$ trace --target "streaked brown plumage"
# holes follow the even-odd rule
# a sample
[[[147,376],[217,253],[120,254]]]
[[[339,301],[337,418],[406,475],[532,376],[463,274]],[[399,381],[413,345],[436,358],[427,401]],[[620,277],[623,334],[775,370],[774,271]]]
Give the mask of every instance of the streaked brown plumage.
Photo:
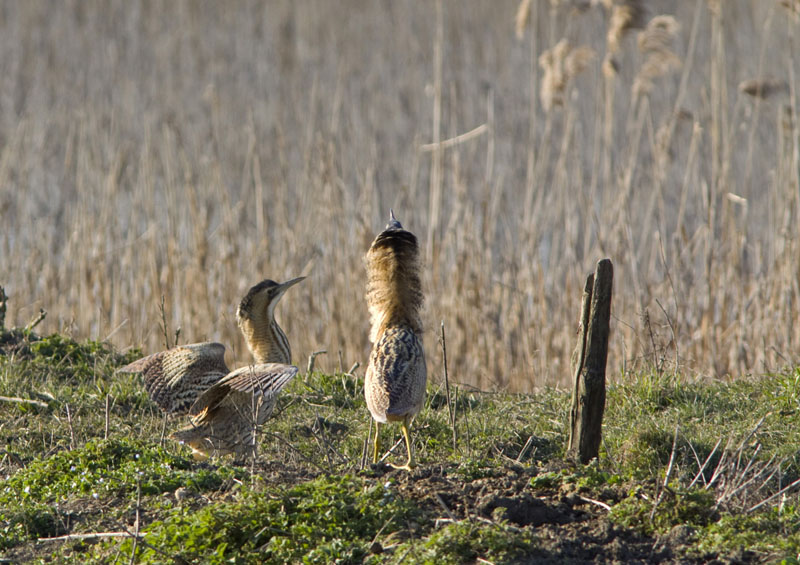
[[[186,413],[200,394],[225,376],[229,371],[224,359],[225,347],[222,343],[205,342],[179,346],[144,357],[120,369],[120,372],[139,373],[143,375],[146,389],[151,399],[165,412],[172,414]]]
[[[291,350],[288,340],[274,318],[275,307],[286,290],[305,278],[301,277],[280,284],[270,280],[265,280],[252,287],[241,301],[237,311],[237,321],[257,364],[230,372],[224,360],[225,346],[219,343],[210,342],[179,346],[148,356],[123,367],[120,371],[142,373],[147,391],[154,402],[168,414],[193,414],[192,425],[172,435],[177,439],[185,441],[195,449],[196,455],[212,452],[243,454],[239,446],[252,444],[253,423],[262,424],[272,412],[276,396],[298,371],[291,364]]]
[[[372,461],[377,462],[380,456],[380,426],[388,422],[401,422],[408,455],[407,463],[400,468],[410,469],[416,466],[408,428],[423,405],[426,385],[426,367],[421,340],[422,328],[420,313],[423,301],[419,271],[419,251],[417,238],[400,224],[390,211],[390,222],[372,243],[366,257],[367,279],[367,300],[371,321],[370,339],[373,343],[365,378],[365,394],[367,405],[376,423],[376,433]]]
[[[150,398],[165,412],[173,414],[182,414],[187,412],[199,395],[231,372],[224,361],[225,345],[214,342],[206,342],[175,347],[140,359],[120,369],[120,372],[142,373]],[[291,352],[288,340],[274,318],[275,306],[287,289],[305,279],[300,277],[280,284],[268,279],[253,286],[241,301],[237,311],[237,321],[257,364],[268,363],[291,364]]]
[[[190,425],[172,434],[171,438],[184,442],[191,447],[196,458],[203,458],[211,454],[219,455],[234,454],[238,459],[253,451],[254,445],[254,431],[270,417],[276,404],[278,394],[298,372],[298,368],[287,364],[271,363],[243,367],[230,373],[199,396],[188,413],[192,416]]]

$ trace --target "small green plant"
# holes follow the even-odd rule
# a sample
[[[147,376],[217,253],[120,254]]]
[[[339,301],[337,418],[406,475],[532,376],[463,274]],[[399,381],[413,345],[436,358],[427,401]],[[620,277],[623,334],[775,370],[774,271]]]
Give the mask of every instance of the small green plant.
[[[491,524],[466,520],[446,525],[426,538],[422,544],[415,542],[402,545],[395,550],[396,563],[434,564],[449,564],[456,565],[475,562],[478,558],[493,563],[507,563],[524,555],[529,556],[537,545],[537,539],[532,531],[519,529],[502,520]]]
[[[164,519],[150,525],[146,541],[148,546],[139,550],[138,563],[160,563],[166,555],[190,561],[201,560],[207,563],[223,563],[237,555],[237,563],[301,563],[362,562],[376,537],[392,535],[405,528],[405,524],[419,513],[414,505],[392,494],[392,485],[348,476],[341,477],[325,476],[284,490],[273,488],[243,490],[237,502],[207,506],[196,512],[177,509]],[[132,550],[129,540],[120,549],[126,555]]]
[[[719,518],[719,514],[714,506],[715,500],[712,493],[701,489],[684,489],[677,487],[668,487],[655,494],[646,493],[642,487],[636,486],[628,497],[613,506],[610,516],[613,521],[620,525],[637,530],[646,535],[666,532],[675,525],[706,526]]]

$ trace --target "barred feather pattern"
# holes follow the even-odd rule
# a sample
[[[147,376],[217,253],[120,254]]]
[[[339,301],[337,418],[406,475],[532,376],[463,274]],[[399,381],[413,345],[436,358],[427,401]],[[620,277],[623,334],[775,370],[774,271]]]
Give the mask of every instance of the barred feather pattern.
[[[291,363],[291,348],[287,337],[274,318],[259,317],[255,318],[240,319],[239,326],[245,338],[249,348],[257,363],[275,362],[287,364]]]
[[[421,286],[418,242],[414,234],[404,229],[392,214],[389,224],[375,239],[366,254],[367,284],[366,296],[371,322],[370,339],[373,345],[365,377],[365,397],[372,416],[379,423],[390,421],[410,421],[423,405],[427,375],[421,336],[423,330],[420,313],[424,300]]]
[[[229,371],[224,359],[225,347],[222,343],[205,342],[175,347],[140,359],[120,369],[119,372],[141,373],[149,396],[164,412],[171,414],[185,414],[201,393],[225,377]]]
[[[199,453],[220,455],[233,454],[241,458],[252,450],[254,429],[266,422],[273,412],[279,393],[297,375],[298,367],[276,363],[270,363],[243,367],[229,374],[198,397],[189,413],[193,416],[189,426],[172,434],[172,438],[186,443]]]
[[[214,341],[180,346],[142,358],[122,368],[121,372],[141,373],[150,398],[164,411],[171,414],[185,414],[201,394],[220,381],[227,378],[229,370],[224,361],[225,346]],[[287,289],[301,281],[305,278],[299,277],[280,284],[266,279],[251,287],[240,303],[237,312],[237,321],[257,364],[279,363],[288,365],[291,361],[291,351],[288,339],[273,317],[278,302]]]
[[[365,377],[365,396],[368,408],[374,420],[383,423],[411,418],[421,410],[424,400],[427,375],[423,348],[420,340],[415,332],[407,326],[395,326],[387,329],[373,347]]]

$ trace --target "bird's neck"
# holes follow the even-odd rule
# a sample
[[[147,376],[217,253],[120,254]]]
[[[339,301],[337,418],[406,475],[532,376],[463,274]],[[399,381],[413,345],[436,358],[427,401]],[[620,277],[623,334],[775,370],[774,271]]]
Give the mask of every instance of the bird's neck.
[[[370,339],[373,343],[378,341],[383,333],[390,327],[406,327],[416,334],[421,335],[423,330],[422,323],[418,312],[413,309],[399,307],[397,308],[388,308],[382,311],[375,313],[371,329]]]
[[[286,335],[273,318],[266,318],[258,320],[248,320],[243,323],[241,328],[249,348],[255,359],[256,363],[278,363],[291,364],[291,349]]]

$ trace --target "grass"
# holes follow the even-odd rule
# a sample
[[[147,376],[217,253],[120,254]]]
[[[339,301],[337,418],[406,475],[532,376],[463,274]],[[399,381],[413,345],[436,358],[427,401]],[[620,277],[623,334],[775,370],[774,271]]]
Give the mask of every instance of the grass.
[[[277,313],[299,359],[326,348],[317,366],[329,373],[365,362],[368,352],[362,258],[370,241],[386,221],[389,207],[421,240],[424,256],[426,351],[433,368],[442,366],[434,330],[446,322],[452,379],[481,388],[525,392],[568,382],[577,302],[586,275],[603,256],[613,259],[616,276],[610,366],[638,370],[667,363],[669,370],[719,377],[771,372],[796,362],[800,344],[797,276],[800,155],[798,151],[796,2],[614,2],[502,2],[498,6],[477,0],[362,5],[242,0],[233,8],[191,2],[154,8],[147,2],[119,2],[107,10],[43,2],[6,3],[0,25],[5,80],[0,85],[0,252],[7,266],[0,281],[10,296],[7,325],[25,326],[44,307],[50,312],[41,329],[154,351],[165,345],[157,323],[162,296],[169,324],[187,342],[218,340],[229,346],[240,365],[247,354],[234,322],[235,306],[248,288],[262,278],[309,277],[286,296]]]
[[[479,393],[458,386],[455,447],[444,393],[433,384],[412,434],[422,467],[411,474],[362,464],[369,421],[359,377],[342,373],[300,375],[284,394],[276,414],[261,433],[257,459],[239,467],[226,458],[194,463],[187,449],[161,437],[180,422],[165,421],[142,392],[141,382],[113,371],[131,359],[106,345],[54,335],[43,337],[30,334],[5,339],[0,362],[3,395],[41,402],[4,404],[0,419],[3,448],[0,460],[0,556],[13,560],[94,563],[134,559],[140,563],[178,562],[237,563],[462,563],[483,559],[492,562],[591,561],[597,551],[665,562],[737,558],[744,562],[795,559],[800,552],[798,487],[782,490],[800,477],[797,454],[798,370],[752,379],[702,382],[656,373],[621,374],[609,382],[603,448],[599,462],[579,468],[564,460],[569,394],[551,388],[534,395]],[[93,539],[92,533],[137,531],[145,533],[135,544],[131,538]],[[77,536],[67,541],[36,541],[66,534]],[[400,445],[388,460],[405,458]],[[109,415],[106,419],[104,392],[109,391]]]

